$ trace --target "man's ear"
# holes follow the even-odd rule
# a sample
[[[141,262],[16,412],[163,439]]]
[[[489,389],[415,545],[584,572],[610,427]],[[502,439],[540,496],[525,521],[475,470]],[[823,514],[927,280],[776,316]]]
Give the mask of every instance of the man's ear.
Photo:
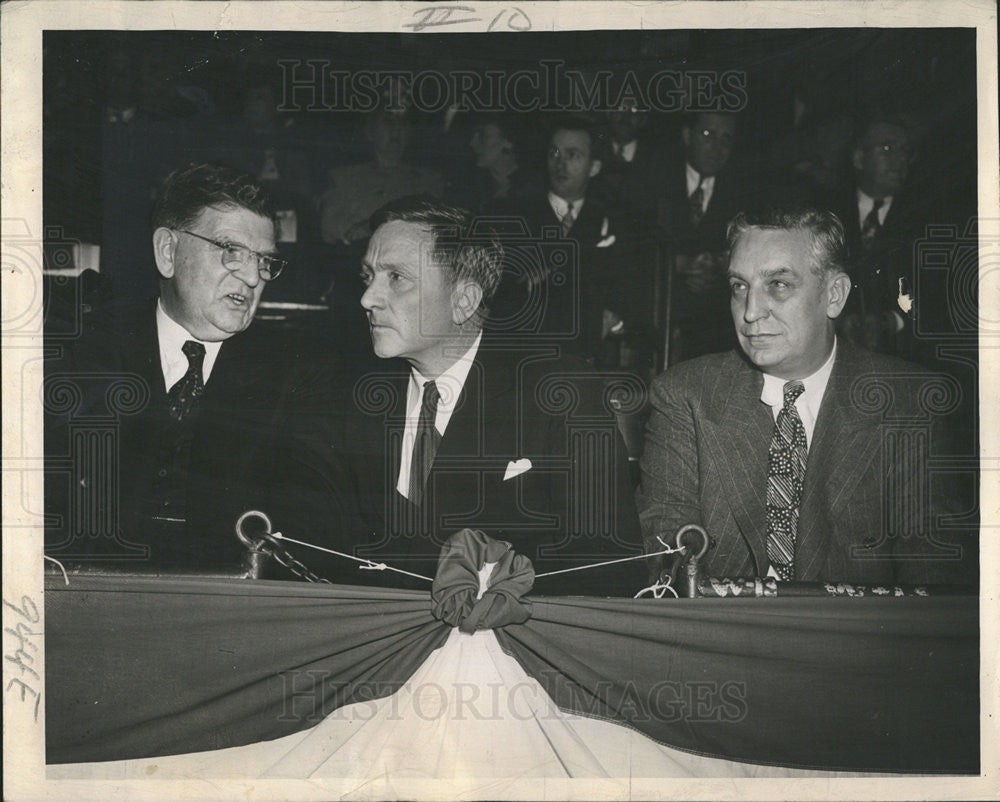
[[[852,284],[851,280],[846,273],[840,272],[835,277],[831,278],[828,287],[828,301],[827,314],[830,319],[834,319],[839,316],[845,305],[851,290]]]
[[[164,279],[171,279],[174,274],[174,263],[177,240],[175,233],[166,227],[158,227],[153,234],[153,247],[157,270]]]
[[[453,322],[457,325],[462,325],[474,316],[478,310],[483,296],[483,290],[476,282],[468,280],[458,281],[452,292],[452,312]]]
[[[596,176],[600,171],[602,167],[602,161],[598,159],[593,160],[590,168],[589,177],[592,178]]]

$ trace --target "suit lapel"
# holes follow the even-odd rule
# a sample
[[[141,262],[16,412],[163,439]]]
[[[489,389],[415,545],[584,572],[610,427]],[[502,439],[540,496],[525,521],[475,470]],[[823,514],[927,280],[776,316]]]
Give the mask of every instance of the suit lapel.
[[[712,463],[721,466],[721,478],[730,510],[754,557],[758,573],[767,569],[766,542],[766,517],[767,453],[774,426],[773,418],[768,407],[759,400],[763,379],[759,371],[751,368],[734,354],[733,370],[721,371],[713,390],[709,420],[714,424],[706,428],[706,444],[709,449]]]
[[[854,490],[880,449],[877,415],[863,413],[852,399],[852,386],[867,370],[859,353],[839,340],[837,356],[817,420],[808,456],[802,506],[800,510],[795,563],[797,578],[808,578],[816,575],[829,548],[833,522],[852,496]]]
[[[154,407],[164,402],[166,395],[166,387],[161,364],[155,314],[155,304],[151,307],[144,304],[140,309],[126,317],[122,332],[122,371],[136,374],[142,377],[150,389],[150,406]]]

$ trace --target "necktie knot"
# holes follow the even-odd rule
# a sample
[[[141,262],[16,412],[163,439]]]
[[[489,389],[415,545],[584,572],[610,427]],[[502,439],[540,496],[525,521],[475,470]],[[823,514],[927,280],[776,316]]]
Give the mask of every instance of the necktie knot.
[[[424,388],[422,402],[422,412],[432,413],[436,415],[437,408],[440,396],[435,380],[431,380],[424,383]]]
[[[202,367],[205,354],[205,348],[200,342],[188,340],[182,345],[182,351],[187,358],[190,367],[200,370]]]
[[[566,211],[561,221],[562,232],[564,236],[568,235],[575,221],[574,207],[572,202],[568,202]]]
[[[792,406],[798,398],[804,391],[804,384],[798,380],[794,380],[786,382],[783,388],[783,398],[785,407]]]

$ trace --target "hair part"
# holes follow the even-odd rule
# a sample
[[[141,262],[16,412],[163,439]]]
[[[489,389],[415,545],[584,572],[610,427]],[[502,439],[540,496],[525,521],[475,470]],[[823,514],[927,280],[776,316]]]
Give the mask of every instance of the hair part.
[[[504,254],[500,241],[494,234],[475,225],[476,218],[471,211],[443,203],[432,197],[422,195],[407,197],[390,202],[375,212],[370,221],[372,232],[385,223],[396,221],[421,225],[428,229],[432,237],[432,254],[438,263],[447,268],[449,281],[453,287],[463,281],[472,281],[482,289],[480,312],[484,314],[500,283]]]
[[[228,165],[203,163],[192,165],[182,170],[175,170],[165,179],[158,193],[151,217],[151,225],[154,230],[161,227],[176,229],[190,228],[206,208],[228,209],[243,208],[268,219],[277,227],[278,223],[275,205],[270,193],[252,176]]]
[[[727,234],[728,255],[731,255],[742,236],[754,228],[771,230],[804,231],[812,235],[812,269],[819,275],[845,272],[848,261],[845,230],[841,221],[833,212],[808,206],[793,207],[774,207],[757,212],[740,212],[728,223]]]

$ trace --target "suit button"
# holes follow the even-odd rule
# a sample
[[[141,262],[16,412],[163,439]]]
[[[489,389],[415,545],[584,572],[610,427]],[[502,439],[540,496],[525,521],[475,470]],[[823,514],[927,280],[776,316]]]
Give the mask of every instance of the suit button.
[[[164,468],[162,468],[158,470],[157,475],[161,478],[165,478],[168,474],[168,470]]]

